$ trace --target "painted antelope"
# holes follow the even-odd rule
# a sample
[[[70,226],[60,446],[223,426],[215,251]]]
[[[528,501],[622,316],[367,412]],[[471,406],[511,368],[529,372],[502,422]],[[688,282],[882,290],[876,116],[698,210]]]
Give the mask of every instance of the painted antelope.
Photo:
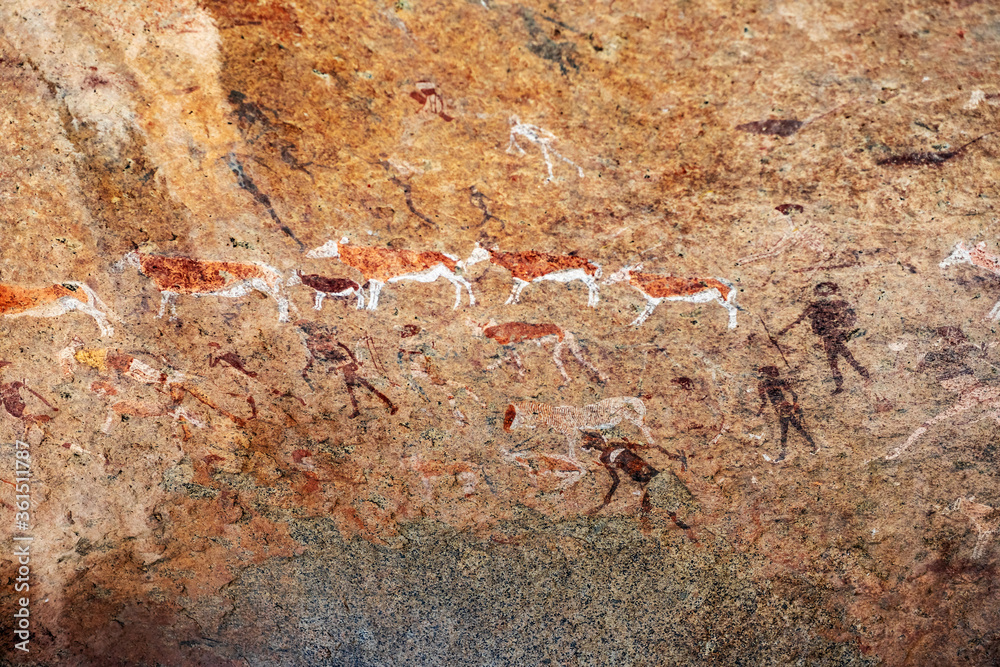
[[[168,304],[171,310],[171,319],[176,319],[176,307],[174,301],[177,295],[185,294],[197,297],[208,296],[240,298],[255,290],[276,300],[278,306],[279,322],[287,322],[289,303],[283,292],[283,280],[277,270],[263,263],[245,263],[198,260],[185,257],[172,257],[153,255],[133,251],[126,254],[118,265],[128,264],[136,268],[144,275],[152,279],[161,294],[161,303],[157,317],[162,318]]]
[[[475,248],[465,264],[467,266],[484,261],[500,266],[511,272],[514,281],[514,285],[505,305],[519,302],[521,293],[531,282],[552,281],[566,283],[578,280],[584,283],[588,289],[588,306],[596,308],[599,298],[597,281],[603,274],[600,266],[586,259],[572,255],[559,255],[534,251],[515,253],[507,253],[492,249],[487,250],[477,243]]]
[[[463,286],[468,292],[470,305],[475,305],[475,300],[470,283],[455,272],[463,264],[453,256],[431,251],[419,252],[411,250],[350,245],[346,237],[339,242],[330,241],[306,254],[310,258],[338,257],[341,262],[357,270],[364,276],[369,288],[368,311],[377,309],[380,292],[386,283],[394,283],[406,280],[429,283],[443,277],[453,284],[456,290],[455,309],[460,305]]]
[[[508,354],[487,369],[492,370],[498,367],[505,361],[511,361],[517,368],[520,376],[524,374],[524,365],[514,346],[523,342],[534,342],[540,347],[545,343],[555,343],[553,350],[553,361],[563,378],[566,385],[571,379],[564,367],[562,356],[563,349],[568,347],[579,363],[592,372],[603,383],[609,379],[582,355],[583,353],[573,334],[552,323],[540,323],[510,322],[497,325],[492,320],[483,327],[478,327],[482,334],[507,348]]]
[[[729,311],[728,329],[737,327],[737,312],[739,308],[735,303],[737,292],[730,281],[720,278],[683,278],[660,274],[642,273],[642,263],[632,266],[626,266],[605,279],[604,284],[627,282],[647,299],[646,308],[631,325],[639,326],[648,318],[659,304],[664,301],[680,301],[692,303],[704,303],[714,300]]]
[[[575,444],[580,439],[580,430],[606,430],[614,427],[625,421],[631,422],[639,429],[649,444],[654,444],[652,434],[644,423],[646,409],[641,399],[630,397],[614,397],[578,408],[574,406],[556,406],[532,402],[521,402],[509,404],[505,412],[503,426],[504,430],[509,432],[521,428],[533,429],[543,426],[556,430],[567,439],[570,458],[575,459]]]
[[[45,287],[34,288],[0,284],[0,315],[12,318],[27,316],[34,317],[57,317],[75,311],[79,311],[94,318],[102,334],[109,337],[114,335],[114,330],[108,320],[107,307],[90,287],[80,282],[66,282]],[[119,319],[112,314],[113,319]]]
[[[959,242],[951,254],[938,265],[943,269],[955,264],[967,263],[988,270],[996,275],[1000,275],[1000,257],[987,251],[985,242],[981,242],[969,249],[963,242]],[[998,301],[983,319],[1000,320],[1000,301]]]
[[[342,278],[331,278],[314,274],[302,274],[301,271],[295,271],[287,282],[289,286],[300,284],[306,285],[315,291],[315,310],[321,310],[324,297],[349,297],[353,295],[357,297],[357,309],[364,308],[364,299],[361,286],[353,280]]]

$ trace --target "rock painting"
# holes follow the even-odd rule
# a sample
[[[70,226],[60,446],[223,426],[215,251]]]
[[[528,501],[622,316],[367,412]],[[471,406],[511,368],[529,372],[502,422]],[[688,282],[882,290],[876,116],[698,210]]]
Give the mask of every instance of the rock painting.
[[[720,278],[683,278],[642,272],[643,264],[626,266],[609,276],[604,282],[610,284],[625,282],[641,293],[646,299],[647,303],[645,308],[638,318],[632,322],[632,326],[640,326],[664,300],[694,303],[703,303],[715,301],[729,312],[728,329],[736,328],[738,307],[735,303],[738,292],[731,282]]]
[[[583,282],[588,288],[588,306],[596,308],[599,298],[597,280],[601,277],[602,271],[600,266],[586,259],[572,255],[560,255],[535,251],[519,252],[500,252],[498,248],[485,249],[477,243],[473,252],[465,263],[466,267],[486,260],[509,271],[515,284],[505,304],[507,305],[519,303],[521,292],[531,283],[547,281],[566,283],[577,281]]]
[[[581,430],[606,430],[625,422],[633,424],[642,434],[649,444],[655,444],[652,434],[645,424],[646,409],[642,400],[634,397],[614,397],[581,407],[569,406],[557,406],[534,402],[517,402],[508,405],[504,414],[503,427],[505,431],[546,427],[557,431],[566,438],[570,459],[576,459],[575,447],[581,436]]]
[[[536,323],[512,322],[497,324],[491,320],[488,324],[480,328],[482,334],[508,349],[507,354],[487,369],[493,370],[505,361],[509,361],[514,364],[520,375],[524,375],[524,365],[515,348],[519,344],[525,342],[533,342],[540,347],[544,344],[553,343],[553,361],[562,376],[565,383],[569,383],[571,379],[562,361],[562,353],[565,348],[569,349],[580,364],[592,372],[601,383],[605,382],[609,379],[584,357],[583,352],[572,333],[564,330],[552,323]]]
[[[459,260],[439,252],[420,252],[402,249],[356,246],[348,243],[345,238],[338,243],[332,240],[308,253],[308,258],[339,258],[341,263],[357,270],[364,276],[369,287],[368,303],[367,308],[372,311],[377,309],[380,293],[385,284],[400,282],[404,280],[429,283],[442,278],[452,283],[456,290],[455,309],[460,305],[463,287],[467,290],[470,306],[476,304],[471,284],[455,271],[459,268]]]
[[[1000,256],[991,253],[987,250],[985,242],[980,242],[970,249],[963,242],[959,242],[950,255],[941,262],[939,266],[943,269],[958,264],[970,264],[976,267],[985,269],[995,275],[1000,276]],[[1000,320],[1000,301],[998,301],[983,319]]]
[[[67,282],[44,287],[34,288],[0,284],[0,315],[6,318],[31,317],[48,318],[61,316],[76,311],[86,314],[94,319],[103,335],[109,337],[114,336],[114,330],[109,321],[109,312],[107,307],[90,287],[81,282]]]
[[[811,302],[798,318],[776,334],[782,336],[805,319],[809,320],[813,333],[821,339],[835,385],[834,395],[843,392],[843,377],[837,360],[842,356],[862,378],[869,381],[870,377],[867,369],[855,359],[852,353],[846,346],[852,335],[857,320],[855,312],[845,300],[821,298]],[[839,285],[831,282],[824,282],[815,286],[814,293],[817,297],[832,297],[839,292]]]
[[[137,269],[144,275],[152,279],[161,295],[161,302],[157,317],[162,318],[169,305],[172,319],[176,318],[176,297],[181,294],[197,297],[211,296],[229,298],[242,298],[255,290],[274,299],[278,306],[278,322],[287,322],[289,318],[289,304],[284,292],[284,281],[275,268],[263,264],[197,260],[186,257],[171,257],[147,254],[134,251],[126,254],[121,262]]]

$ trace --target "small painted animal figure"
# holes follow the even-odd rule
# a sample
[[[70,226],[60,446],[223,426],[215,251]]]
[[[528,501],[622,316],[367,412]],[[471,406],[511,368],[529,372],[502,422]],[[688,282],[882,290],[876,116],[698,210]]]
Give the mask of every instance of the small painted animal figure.
[[[1000,510],[988,505],[976,502],[973,497],[967,498],[959,497],[949,509],[960,512],[968,518],[977,534],[977,539],[972,554],[972,559],[977,560],[982,557],[990,540],[1000,527]]]
[[[321,310],[323,299],[327,297],[349,297],[353,295],[357,297],[357,309],[364,308],[364,299],[361,286],[353,280],[342,278],[331,278],[314,274],[302,274],[300,270],[291,275],[287,284],[290,286],[299,284],[303,284],[315,290],[315,310]]]
[[[555,406],[527,401],[509,404],[504,415],[503,429],[507,431],[523,428],[534,429],[540,426],[548,427],[557,431],[567,438],[570,459],[575,459],[574,448],[582,430],[606,430],[614,427],[624,421],[631,422],[640,430],[649,444],[654,444],[651,431],[644,424],[646,409],[641,399],[630,397],[614,397],[578,408],[574,406]]]
[[[275,268],[261,263],[242,263],[223,261],[194,260],[188,257],[172,257],[153,255],[133,251],[126,254],[116,266],[127,264],[136,268],[144,275],[152,279],[161,294],[161,303],[157,317],[162,318],[168,304],[171,309],[171,319],[176,319],[176,309],[173,299],[179,294],[186,294],[197,297],[212,296],[235,298],[243,297],[255,290],[275,299],[278,305],[279,322],[287,322],[289,305],[283,290],[283,279]]]
[[[21,395],[21,389],[26,390],[37,398],[48,408],[54,412],[58,412],[58,408],[52,405],[36,391],[32,389],[23,381],[9,382],[0,382],[0,404],[12,417],[23,420],[28,427],[34,424],[42,424],[51,420],[50,415],[36,414],[24,414],[27,405]],[[0,369],[13,363],[8,361],[0,361]]]
[[[596,308],[599,298],[597,281],[603,274],[600,266],[586,259],[572,255],[561,255],[532,251],[513,253],[500,252],[495,248],[487,250],[477,243],[472,253],[464,265],[468,266],[484,261],[500,266],[511,272],[514,282],[513,289],[505,304],[518,303],[522,290],[531,283],[546,281],[553,281],[566,283],[578,280],[584,283],[588,289],[588,306]]]
[[[369,287],[368,310],[377,309],[380,292],[385,284],[407,280],[429,283],[443,277],[456,287],[455,309],[460,305],[463,286],[468,292],[470,306],[476,304],[470,283],[457,273],[462,263],[452,256],[432,251],[420,252],[403,249],[358,246],[350,245],[346,237],[339,242],[330,241],[306,254],[310,258],[338,257],[342,263],[356,269],[365,277]]]
[[[518,369],[520,375],[524,375],[524,366],[514,346],[523,342],[531,341],[541,347],[543,343],[554,342],[553,361],[563,378],[565,385],[572,380],[565,369],[561,358],[563,349],[568,347],[580,364],[592,372],[603,383],[609,379],[584,357],[582,351],[573,334],[551,323],[540,323],[510,322],[497,325],[492,320],[480,330],[486,337],[494,340],[509,350],[507,359],[503,358],[488,368],[492,371],[509,358]]]
[[[0,315],[12,318],[27,316],[48,318],[60,316],[75,311],[79,311],[93,317],[103,336],[114,336],[113,328],[108,320],[107,307],[90,287],[81,282],[66,282],[43,287],[28,287],[0,284]],[[119,319],[112,314],[113,319]]]
[[[737,326],[737,313],[739,308],[735,303],[738,292],[730,281],[720,278],[683,278],[660,274],[642,273],[642,263],[632,266],[625,266],[607,278],[603,284],[611,284],[624,281],[640,292],[647,300],[646,308],[631,325],[639,326],[648,318],[659,304],[664,301],[680,301],[692,303],[703,303],[715,301],[729,311],[728,328],[732,329]]]
[[[987,249],[985,242],[980,242],[970,249],[963,242],[959,242],[950,255],[939,264],[942,269],[956,264],[967,263],[977,267],[985,269],[996,275],[1000,275],[1000,256],[990,253]],[[983,319],[988,320],[1000,320],[1000,301],[998,301]]]

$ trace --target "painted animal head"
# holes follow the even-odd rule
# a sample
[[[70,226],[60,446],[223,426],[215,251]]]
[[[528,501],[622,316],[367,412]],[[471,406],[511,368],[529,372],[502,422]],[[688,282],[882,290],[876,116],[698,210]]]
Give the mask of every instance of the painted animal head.
[[[130,251],[123,256],[121,260],[112,264],[111,269],[112,273],[120,273],[127,266],[131,266],[141,271],[141,266],[139,253],[136,251]]]
[[[339,257],[338,244],[348,244],[348,239],[345,235],[339,242],[332,240],[328,241],[323,245],[310,251],[306,255],[307,258],[332,258]]]
[[[490,256],[489,251],[477,242],[470,256],[463,262],[458,262],[461,267],[470,266],[477,263],[490,260]]]
[[[293,270],[291,274],[286,283],[286,285],[291,286],[298,285],[302,283],[301,278],[301,270]]]
[[[945,268],[954,264],[967,263],[971,263],[972,261],[970,249],[963,242],[959,241],[955,247],[952,253],[939,264],[939,268]]]
[[[504,430],[509,432],[513,430],[526,428],[533,429],[537,427],[540,418],[543,417],[539,405],[530,403],[516,403],[514,404],[509,404],[504,414],[504,419],[503,426]]]
[[[640,263],[635,265],[626,265],[606,278],[601,284],[607,285],[622,282],[628,282],[630,279],[630,274],[633,272],[640,272],[644,264]]]

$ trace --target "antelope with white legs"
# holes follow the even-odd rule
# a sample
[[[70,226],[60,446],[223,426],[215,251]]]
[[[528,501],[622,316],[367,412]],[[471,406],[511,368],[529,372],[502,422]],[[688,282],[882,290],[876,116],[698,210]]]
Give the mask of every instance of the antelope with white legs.
[[[541,348],[543,344],[554,343],[553,354],[553,361],[563,378],[566,385],[572,380],[565,369],[562,359],[562,353],[565,348],[569,349],[580,364],[592,372],[603,383],[609,379],[584,357],[583,352],[572,333],[552,323],[538,323],[510,322],[498,325],[491,319],[486,325],[476,325],[477,331],[508,349],[507,355],[488,367],[488,371],[498,367],[505,361],[510,361],[517,367],[519,375],[524,375],[524,366],[514,346],[524,342],[533,342]]]
[[[288,281],[289,286],[300,284],[306,285],[315,291],[315,310],[321,310],[324,297],[345,297],[356,296],[358,309],[364,308],[364,299],[361,286],[353,280],[342,278],[331,278],[314,274],[303,274],[300,270],[292,273]]]
[[[956,264],[966,263],[987,270],[996,275],[1000,275],[1000,256],[990,253],[987,249],[985,242],[980,242],[970,249],[963,242],[959,242],[950,255],[938,265],[943,269]],[[1000,320],[1000,301],[998,301],[983,319],[988,320]]]
[[[364,276],[369,288],[367,310],[376,310],[381,290],[386,283],[394,283],[406,280],[428,283],[444,278],[453,284],[456,290],[455,309],[460,305],[463,286],[468,292],[470,306],[476,304],[470,283],[455,271],[463,265],[457,258],[443,253],[430,251],[420,252],[412,250],[350,245],[346,237],[337,242],[332,240],[308,253],[308,258],[339,258],[342,263],[357,270]]]
[[[648,318],[659,304],[664,301],[680,301],[692,303],[704,303],[715,301],[729,311],[728,328],[732,329],[737,326],[737,313],[740,308],[734,304],[738,292],[730,281],[720,278],[684,278],[642,272],[642,263],[632,266],[626,266],[605,279],[604,284],[627,282],[644,296],[647,302],[646,307],[632,325],[639,326]]]
[[[532,251],[513,253],[500,252],[496,249],[487,249],[478,244],[464,265],[468,266],[484,261],[488,261],[511,272],[514,282],[513,290],[504,305],[519,303],[521,293],[529,284],[544,281],[552,281],[566,283],[578,280],[584,283],[588,289],[588,306],[596,308],[599,298],[597,280],[602,276],[602,270],[600,266],[586,259],[572,255],[561,255]]]
[[[186,257],[172,257],[146,254],[133,251],[126,254],[117,265],[130,264],[152,280],[161,294],[161,302],[157,318],[162,318],[169,304],[171,311],[171,319],[176,319],[176,306],[174,302],[177,295],[184,294],[196,297],[211,296],[231,298],[239,298],[257,291],[276,300],[278,307],[278,322],[289,321],[289,303],[283,292],[283,279],[276,269],[262,263],[240,263],[234,262],[197,260]]]
[[[109,310],[93,290],[83,282],[66,282],[43,287],[24,287],[12,285],[0,284],[0,313],[3,317],[14,318],[27,316],[32,317],[51,318],[77,311],[93,317],[103,336],[110,337],[114,335],[114,330],[108,319]],[[110,316],[117,320],[113,312]]]

